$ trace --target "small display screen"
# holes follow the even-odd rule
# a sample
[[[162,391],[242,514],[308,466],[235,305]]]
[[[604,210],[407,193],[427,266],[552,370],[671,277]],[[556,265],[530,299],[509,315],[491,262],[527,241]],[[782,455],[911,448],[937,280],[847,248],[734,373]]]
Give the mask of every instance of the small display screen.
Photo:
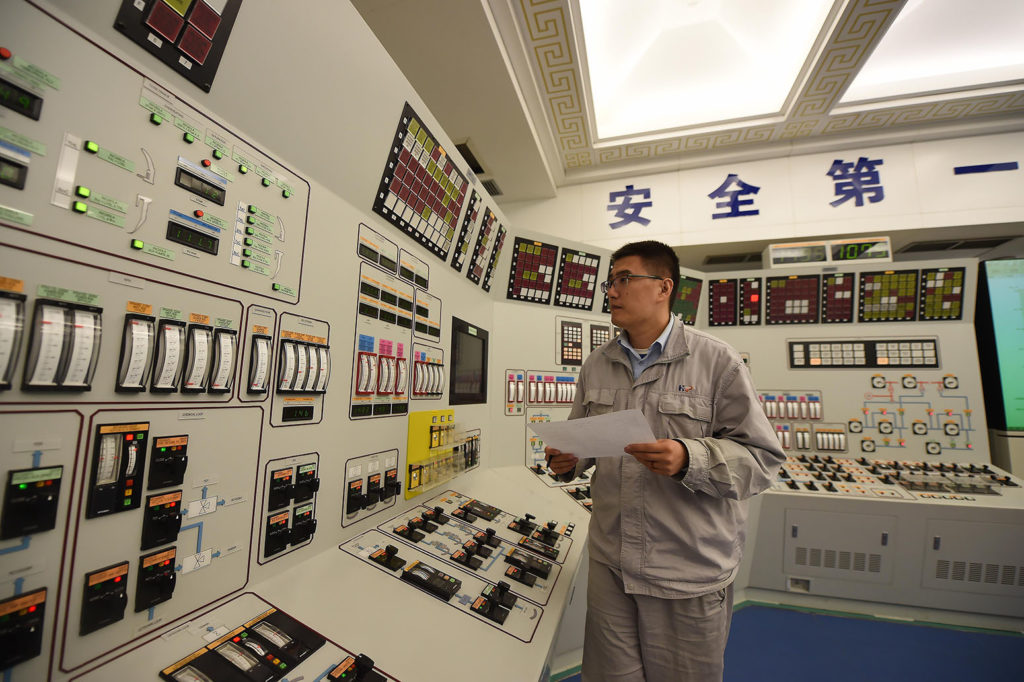
[[[1024,259],[991,260],[984,263],[983,296],[978,304],[982,307],[984,326],[984,338],[995,346],[995,352],[982,354],[983,383],[986,395],[986,408],[999,427],[1014,431],[1024,431],[1024,364],[1020,361],[1024,353],[1024,338],[1021,333],[1021,323],[1024,318]]]
[[[282,422],[311,421],[314,417],[314,405],[290,405],[282,408]]]
[[[826,246],[823,244],[812,244],[814,245],[773,246],[771,252],[771,263],[775,265],[780,265],[802,263],[825,262],[827,257]]]
[[[213,255],[217,255],[219,248],[219,239],[210,235],[174,222],[169,222],[166,237],[170,241],[195,248],[199,250]]]
[[[450,373],[450,405],[486,403],[487,381],[488,332],[471,325],[460,319],[452,317],[452,361]]]
[[[877,259],[886,259],[890,257],[889,240],[866,240],[865,241],[836,243],[831,244],[831,260],[836,261],[847,261]]]
[[[680,274],[679,288],[676,301],[672,304],[672,313],[680,316],[684,324],[691,325],[695,324],[701,294],[702,280]]]
[[[40,117],[43,99],[31,92],[23,89],[5,79],[0,78],[0,105],[32,119],[38,121]]]
[[[27,167],[10,161],[0,157],[0,184],[7,185],[19,189],[24,189],[27,174]]]
[[[218,186],[190,173],[179,167],[176,173],[175,184],[197,195],[223,206],[225,205],[226,191],[223,187]]]

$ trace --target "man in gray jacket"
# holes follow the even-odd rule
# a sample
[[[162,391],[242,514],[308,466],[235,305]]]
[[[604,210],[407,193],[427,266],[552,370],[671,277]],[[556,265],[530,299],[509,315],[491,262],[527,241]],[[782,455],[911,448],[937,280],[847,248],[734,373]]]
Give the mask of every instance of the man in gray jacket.
[[[707,333],[686,327],[670,314],[679,282],[679,262],[673,249],[656,241],[628,243],[613,254],[610,278],[601,287],[607,293],[612,321],[623,333],[594,351],[583,365],[570,420],[625,409],[641,409],[658,441],[628,445],[623,458],[600,458],[592,479],[593,512],[589,532],[590,563],[582,677],[584,682],[611,681],[683,682],[720,680],[732,609],[732,587],[744,545],[747,499],[769,487],[785,457],[763,412],[746,365],[732,347]],[[546,448],[550,470],[569,480],[593,464],[595,460]]]

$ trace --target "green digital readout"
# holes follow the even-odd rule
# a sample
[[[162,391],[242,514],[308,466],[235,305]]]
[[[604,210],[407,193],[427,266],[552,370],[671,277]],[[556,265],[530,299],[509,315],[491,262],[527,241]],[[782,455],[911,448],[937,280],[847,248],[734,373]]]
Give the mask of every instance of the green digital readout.
[[[40,117],[43,99],[35,94],[16,85],[0,77],[0,105],[10,109],[18,113],[38,121]]]
[[[836,261],[848,261],[878,259],[886,259],[890,257],[890,244],[888,239],[882,240],[868,240],[852,242],[831,243],[831,260]]]
[[[194,248],[212,255],[217,255],[219,248],[219,239],[210,235],[174,222],[168,222],[166,237],[170,241]]]

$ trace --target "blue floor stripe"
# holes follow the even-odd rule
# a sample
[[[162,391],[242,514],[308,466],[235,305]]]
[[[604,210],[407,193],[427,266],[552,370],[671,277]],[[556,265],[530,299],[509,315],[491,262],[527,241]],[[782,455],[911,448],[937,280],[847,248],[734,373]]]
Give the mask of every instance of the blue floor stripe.
[[[968,631],[823,614],[760,606],[749,606],[735,612],[725,656],[725,682],[791,682],[805,680],[826,680],[830,682],[859,682],[881,680],[944,682],[984,681],[989,682],[1019,682],[1024,676],[1024,637],[1005,634]]]

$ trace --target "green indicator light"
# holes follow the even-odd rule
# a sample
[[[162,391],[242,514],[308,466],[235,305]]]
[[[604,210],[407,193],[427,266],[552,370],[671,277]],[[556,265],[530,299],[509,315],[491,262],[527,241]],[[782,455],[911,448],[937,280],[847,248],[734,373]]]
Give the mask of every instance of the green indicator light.
[[[136,437],[138,439],[144,439],[146,434],[144,433],[138,433]]]
[[[161,447],[160,450],[160,452],[166,452],[167,447]]]
[[[183,136],[183,140],[188,143],[190,144],[194,143],[195,139],[195,138],[191,133],[187,132],[185,132]]]
[[[272,184],[269,178],[263,178],[262,182],[263,186],[267,187],[271,185]]]
[[[214,149],[212,153],[213,157],[219,160],[223,158],[223,152],[222,152],[218,149]]]
[[[247,632],[242,632],[240,636],[242,637],[240,638],[247,638]]]
[[[247,223],[251,225],[256,223],[254,222],[256,222],[254,217],[252,216],[247,216]]]
[[[250,227],[246,227],[246,234],[251,235],[253,235],[255,231],[254,228]]]
[[[240,164],[238,167],[238,172],[242,174],[244,174],[248,173],[248,167],[244,165]]]
[[[285,190],[282,190],[282,196],[287,199],[291,196],[291,191],[287,189],[283,189]]]
[[[251,265],[249,260],[242,260],[241,264],[243,268],[250,268]]]
[[[134,249],[141,250],[144,246],[143,240],[133,239],[130,246]]]
[[[248,238],[244,238],[244,245],[247,246],[252,246],[253,244],[254,243],[252,239]]]
[[[160,125],[163,121],[163,117],[155,113],[151,113],[149,120],[153,125]]]
[[[91,194],[91,190],[89,188],[79,185],[76,189],[76,195],[84,198],[88,198]]]
[[[281,285],[277,283],[273,283],[272,285],[272,289],[275,291],[279,291],[281,289]]]
[[[74,201],[72,205],[72,210],[79,213],[85,213],[88,208],[86,203],[78,201]]]
[[[125,499],[124,502],[124,506],[128,506],[131,504],[131,500],[129,499]]]
[[[256,213],[258,209],[255,205],[254,205],[249,204],[247,208],[248,212],[252,214]]]
[[[250,251],[252,250],[245,248],[247,249],[243,249],[243,256],[250,257],[252,252]]]
[[[19,489],[21,489],[23,490],[27,488],[27,484],[23,484],[25,483],[19,485]]]
[[[279,666],[279,668],[283,670],[287,668],[286,664],[282,662]]]
[[[98,152],[99,148],[98,144],[92,141],[86,141],[84,144],[84,149],[89,152],[94,154]]]

